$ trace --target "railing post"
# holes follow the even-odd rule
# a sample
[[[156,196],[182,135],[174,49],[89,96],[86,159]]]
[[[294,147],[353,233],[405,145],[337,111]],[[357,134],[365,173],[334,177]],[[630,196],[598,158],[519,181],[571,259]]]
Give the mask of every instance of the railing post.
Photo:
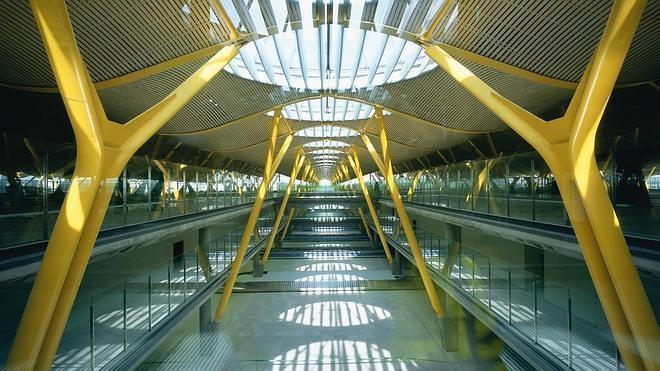
[[[152,182],[152,174],[151,163],[148,157],[149,156],[146,157],[147,161],[147,181],[148,181],[146,189],[147,193],[147,201],[148,207],[147,216],[147,220],[151,220],[152,206],[151,192]]]
[[[149,269],[148,276],[147,290],[148,298],[148,327],[149,331],[151,331],[152,325],[152,307],[151,303],[152,303],[151,283],[152,281],[151,272]]]
[[[458,287],[461,288],[462,288],[462,249],[459,250],[458,262],[459,268]]]
[[[572,363],[573,359],[572,354],[573,350],[572,337],[572,302],[569,289],[567,289],[567,333],[568,351],[567,355],[568,365],[569,369],[572,369]]]
[[[89,344],[90,362],[90,366],[93,371],[95,364],[94,354],[95,340],[95,325],[93,297],[90,298],[89,315]]]
[[[168,295],[167,293],[168,299],[168,315],[171,314],[171,268],[168,260],[167,275],[167,285]]]
[[[536,182],[535,169],[534,156],[534,152],[532,152],[532,154],[530,158],[530,166],[531,174],[530,179],[531,179],[530,183],[531,187],[532,211],[532,220],[535,221],[536,219]]]
[[[489,255],[488,260],[488,306],[491,311],[492,309],[492,289],[491,270],[491,259]]]
[[[183,297],[184,301],[186,300],[187,292],[187,271],[186,262],[185,251],[182,255],[183,261]]]
[[[123,335],[123,346],[124,352],[127,348],[127,281],[124,281],[123,296],[123,310],[122,315]]]
[[[537,344],[538,342],[538,299],[537,282],[539,281],[535,281],[534,283],[533,281],[533,309],[534,321],[533,319],[534,327],[534,343]]]
[[[45,152],[43,156],[43,171],[42,194],[43,224],[42,222],[43,231],[42,235],[44,240],[48,239],[49,233],[49,225],[48,202],[48,191],[49,187],[48,182],[48,171],[49,173],[48,164],[48,158],[47,145]]]
[[[127,206],[127,198],[129,193],[127,189],[128,188],[127,175],[127,171],[125,166],[122,171],[122,208],[123,222],[125,226],[128,222],[128,218],[127,213],[128,213]]]
[[[511,267],[509,264],[508,270],[507,289],[508,309],[507,313],[508,319],[508,323],[511,324],[512,322],[511,300],[512,294],[512,286],[511,271]]]
[[[475,273],[475,269],[476,263],[475,256],[473,253],[472,258],[472,293],[473,299],[476,295],[476,288]]]
[[[511,187],[509,183],[510,174],[509,162],[506,163],[505,172],[506,170],[505,179],[506,199],[506,217],[510,217],[511,213],[510,212],[510,187]]]

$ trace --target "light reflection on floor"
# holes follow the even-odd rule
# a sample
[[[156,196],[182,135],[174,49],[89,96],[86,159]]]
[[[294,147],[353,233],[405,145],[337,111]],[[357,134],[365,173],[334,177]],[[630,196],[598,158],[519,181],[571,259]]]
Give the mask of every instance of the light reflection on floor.
[[[294,307],[289,309],[285,312],[279,313],[278,320],[304,325],[326,327],[342,327],[363,325],[390,318],[392,313],[378,306],[352,301],[336,300],[334,301],[321,301]]]
[[[313,271],[313,272],[320,271],[324,272],[331,271],[360,271],[367,270],[366,266],[359,264],[337,262],[331,263],[323,263],[307,264],[297,267],[295,271],[306,271],[304,272]]]
[[[362,281],[367,279],[364,277],[352,274],[330,273],[320,274],[312,275],[300,278],[293,280],[296,282],[337,282],[358,281]]]
[[[326,340],[298,346],[273,359],[273,370],[289,370],[292,365],[298,364],[298,367],[314,365],[324,365],[329,366],[337,361],[337,356],[341,355],[344,364],[360,364],[367,360],[369,364],[377,363],[391,363],[392,353],[386,349],[382,349],[377,344],[370,344],[363,341],[347,340]],[[394,370],[394,365],[390,364],[386,369]],[[409,370],[404,364],[402,368],[396,368],[402,370]]]
[[[150,358],[142,369],[197,369],[206,365],[227,363],[227,353],[240,365],[239,369],[262,370],[418,370],[459,369],[451,362],[453,356],[442,350],[439,324],[422,290],[401,290],[373,291],[351,288],[345,290],[313,289],[294,292],[235,293],[223,320],[211,333],[224,340],[201,340],[206,335],[186,334],[184,344]],[[314,259],[283,259],[271,262],[269,266],[270,272],[261,278],[241,277],[247,280],[286,280],[302,282],[345,282],[392,277],[390,268],[385,259],[350,257],[348,261],[339,254],[323,254]],[[226,350],[222,360],[213,360],[214,354],[201,353],[198,343],[208,341]],[[196,317],[190,322],[193,329],[198,321]],[[217,345],[218,341],[225,341],[224,346]],[[213,308],[219,297],[214,296]]]

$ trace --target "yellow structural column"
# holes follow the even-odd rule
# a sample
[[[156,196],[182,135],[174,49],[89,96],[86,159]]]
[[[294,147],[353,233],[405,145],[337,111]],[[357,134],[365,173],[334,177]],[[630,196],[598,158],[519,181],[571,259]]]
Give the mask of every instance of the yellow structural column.
[[[383,112],[382,107],[376,106],[374,116],[378,124],[380,141],[383,154],[382,160],[365,134],[362,134],[362,138],[370,154],[385,177],[386,182],[390,190],[391,196],[399,217],[400,222],[405,233],[413,256],[426,290],[428,296],[434,311],[438,317],[442,317],[443,311],[433,282],[420,249],[409,218],[402,201],[393,175],[393,171],[383,116]]]
[[[235,283],[241,268],[248,246],[262,207],[272,176],[276,170],[274,167],[275,159],[275,150],[281,115],[281,108],[277,108],[274,113],[271,130],[265,162],[263,179],[260,185],[250,214],[247,222],[228,277],[224,285],[222,295],[215,314],[215,321],[219,321],[226,310]]]
[[[113,123],[108,120],[90,78],[77,46],[64,0],[32,0],[31,4],[58,86],[69,115],[76,138],[77,156],[72,186],[67,194],[32,289],[7,362],[7,367],[11,369],[48,369],[54,356],[110,198],[120,171],[136,150],[147,140],[226,64],[237,53],[238,47],[233,45],[224,47],[190,78],[158,104],[124,125]]]
[[[382,229],[382,227],[369,193],[368,189],[364,181],[362,172],[357,152],[353,150],[351,154],[348,155],[348,160],[354,172],[362,190],[368,208],[373,220],[378,235],[386,255],[389,262],[392,263],[392,256],[387,241],[386,237]]]
[[[267,241],[262,259],[262,264],[266,264],[280,224],[284,214],[289,197],[293,189],[297,175],[304,162],[305,156],[301,149],[299,149],[294,161],[288,186],[284,195],[273,225],[273,229]]]
[[[417,185],[422,174],[422,171],[417,171],[414,176],[409,189],[407,193],[407,200],[408,202],[412,202],[414,195],[414,191]],[[397,240],[400,233],[401,227],[401,223],[397,223],[397,228],[393,237]]]
[[[338,164],[338,174],[336,178],[339,181],[348,181],[350,178],[350,174],[348,168],[345,163]],[[358,213],[365,229],[365,232],[372,243],[375,241],[370,231],[369,225],[367,220],[361,207],[358,207]],[[349,188],[354,197],[356,193],[353,188]],[[349,190],[348,185],[344,185],[344,189]],[[389,252],[389,247],[386,251],[386,256]],[[371,202],[370,198],[368,202]]]
[[[541,155],[549,166],[556,179],[567,211],[609,323],[625,364],[630,369],[659,369],[657,347],[659,336],[657,322],[638,274],[596,164],[594,153],[595,134],[645,5],[645,0],[615,0],[603,36],[578,86],[564,116],[547,122],[537,117],[500,95],[438,46],[423,45],[428,55],[442,68],[509,126],[529,142]]]

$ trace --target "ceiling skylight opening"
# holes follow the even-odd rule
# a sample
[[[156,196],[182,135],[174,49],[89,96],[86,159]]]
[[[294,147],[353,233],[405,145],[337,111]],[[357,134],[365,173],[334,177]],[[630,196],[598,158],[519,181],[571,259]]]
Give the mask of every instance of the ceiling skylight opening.
[[[356,137],[361,134],[357,131],[349,128],[331,125],[321,125],[319,126],[311,127],[300,130],[295,133],[295,136],[311,138],[339,138]]]
[[[293,120],[315,122],[330,122],[347,121],[368,119],[373,116],[374,110],[373,106],[356,101],[344,99],[336,99],[332,97],[324,97],[311,99],[294,103],[284,107],[282,113],[285,118]],[[384,110],[385,115],[391,114],[391,112]],[[272,116],[274,111],[270,111],[267,115]]]
[[[332,24],[329,33],[330,42],[324,37],[318,35],[327,27],[305,29],[281,33],[254,41],[242,47],[238,55],[225,67],[226,71],[244,78],[281,87],[288,91],[334,91],[343,92],[364,89],[370,90],[378,86],[412,78],[436,67],[419,45],[397,37],[378,32],[347,28]],[[327,54],[336,57],[327,58]]]
[[[304,149],[305,148],[341,148],[350,147],[350,144],[347,143],[342,141],[335,140],[331,140],[325,139],[327,140],[322,140],[310,142],[303,144]]]
[[[325,148],[327,149],[321,149],[313,150],[308,153],[311,155],[342,155],[346,154],[343,151],[335,149],[331,149]]]
[[[239,53],[225,70],[240,77],[279,86],[286,90],[303,91],[355,91],[412,78],[435,67],[419,45],[412,41],[403,24],[395,28],[386,25],[391,5],[391,1],[379,1],[375,7],[373,1],[289,1],[251,2],[220,0],[231,19],[241,32],[254,35],[257,41],[244,45]],[[412,21],[412,6],[408,6],[403,15],[406,24]],[[436,13],[429,11],[424,23]]]

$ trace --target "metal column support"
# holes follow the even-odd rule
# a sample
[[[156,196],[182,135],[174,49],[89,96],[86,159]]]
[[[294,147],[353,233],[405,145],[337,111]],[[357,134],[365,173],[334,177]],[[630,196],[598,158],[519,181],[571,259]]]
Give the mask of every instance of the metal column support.
[[[298,185],[296,197],[299,197],[303,188],[303,184],[311,173],[312,167],[311,163],[308,163],[303,170],[303,174],[301,178],[301,182]],[[291,220],[295,216],[296,212],[296,208],[291,208],[289,216],[281,237],[281,241],[284,239],[289,228]]]
[[[206,281],[206,282],[210,282],[210,279],[213,273],[211,265],[208,259],[208,248],[210,244],[211,240],[211,227],[204,227],[199,229],[198,244],[197,249],[198,263],[201,268]]]
[[[361,168],[358,156],[356,151],[352,149],[352,156],[350,153],[347,157],[350,164],[358,180],[374,223],[378,235],[389,262],[392,263],[392,256],[384,233],[377,214],[369,194],[368,188],[364,182]]]
[[[262,259],[262,264],[266,264],[273,244],[276,237],[279,226],[284,215],[287,203],[294,186],[297,175],[304,163],[305,156],[301,149],[299,149],[295,159],[288,185],[273,225],[273,229],[267,241]]]
[[[358,212],[359,214],[365,229],[365,233],[366,233],[371,243],[374,243],[374,239],[370,231],[370,229],[366,218],[362,209],[363,208],[358,208]]]
[[[288,230],[295,211],[295,210],[293,207],[290,211],[289,215],[287,218],[287,220],[281,236],[280,241],[283,241]]]
[[[615,0],[604,33],[563,117],[549,121],[540,119],[499,94],[451,56],[441,46],[423,45],[429,57],[496,115],[534,147],[542,156],[555,176],[559,189],[610,326],[625,363],[629,369],[658,369],[655,346],[660,337],[656,319],[630,253],[595,160],[594,149],[597,128],[635,32],[645,5],[645,0]],[[637,355],[634,342],[639,350]]]
[[[243,233],[236,255],[232,264],[231,270],[226,282],[225,281],[223,292],[215,314],[215,322],[220,321],[226,309],[235,283],[246,253],[253,232],[256,224],[271,180],[277,168],[275,152],[278,131],[281,118],[281,108],[277,108],[274,113],[266,157],[263,178],[256,195],[254,203]],[[279,153],[286,152],[287,148],[281,148]],[[278,158],[284,157],[278,154]]]
[[[124,125],[109,122],[79,51],[64,0],[31,0],[31,6],[55,77],[76,137],[77,159],[71,186],[63,204],[19,326],[7,363],[7,368],[48,369],[54,357],[97,235],[119,174],[134,152],[171,118],[238,53],[238,45],[225,46],[163,100]]]
[[[338,174],[333,176],[336,183],[343,181],[348,181],[350,178],[350,174],[348,168],[345,163],[338,164]],[[367,235],[369,239],[372,244],[375,242],[370,230],[368,222],[361,207],[357,207],[361,219]],[[351,189],[352,194],[355,196],[355,190]],[[370,198],[367,202],[371,202]],[[365,196],[366,199],[366,193]]]
[[[421,253],[413,228],[400,196],[396,183],[394,180],[393,171],[383,116],[383,110],[381,106],[376,106],[374,116],[378,124],[380,135],[380,142],[383,154],[382,159],[378,154],[373,145],[365,134],[361,136],[370,154],[384,176],[389,189],[403,229],[407,239],[416,264],[418,268],[428,296],[434,311],[438,317],[442,317],[443,311],[433,282],[428,271],[425,260]]]
[[[414,191],[417,185],[422,174],[422,171],[417,171],[412,181],[409,189],[407,193],[407,201],[412,203],[414,195]],[[397,226],[394,236],[395,239],[398,239],[400,233],[401,227],[401,223],[398,223]]]

